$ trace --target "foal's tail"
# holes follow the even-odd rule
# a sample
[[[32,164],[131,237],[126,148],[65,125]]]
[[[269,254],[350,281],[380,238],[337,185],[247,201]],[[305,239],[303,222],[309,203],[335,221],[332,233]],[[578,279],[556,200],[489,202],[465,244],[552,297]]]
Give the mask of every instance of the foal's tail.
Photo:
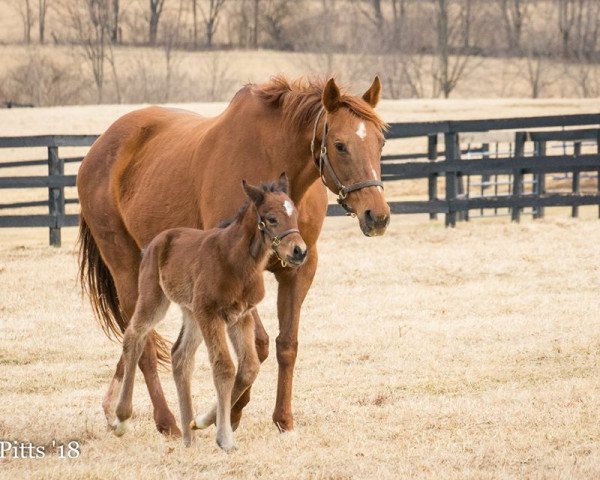
[[[79,278],[82,290],[89,295],[93,311],[97,320],[105,334],[110,338],[121,340],[127,325],[128,320],[122,310],[119,301],[114,281],[108,268],[101,256],[100,252],[83,215],[80,215],[79,240]],[[150,333],[156,348],[158,360],[161,365],[166,366],[170,365],[170,343],[154,330]]]

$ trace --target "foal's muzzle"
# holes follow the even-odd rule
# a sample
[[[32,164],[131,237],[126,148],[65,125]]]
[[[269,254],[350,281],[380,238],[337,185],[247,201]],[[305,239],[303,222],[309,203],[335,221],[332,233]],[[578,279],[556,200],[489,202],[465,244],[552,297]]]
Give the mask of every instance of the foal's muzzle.
[[[304,245],[300,245],[296,244],[293,249],[290,256],[288,254],[288,264],[295,266],[299,266],[303,264],[306,259],[308,251],[307,247]]]

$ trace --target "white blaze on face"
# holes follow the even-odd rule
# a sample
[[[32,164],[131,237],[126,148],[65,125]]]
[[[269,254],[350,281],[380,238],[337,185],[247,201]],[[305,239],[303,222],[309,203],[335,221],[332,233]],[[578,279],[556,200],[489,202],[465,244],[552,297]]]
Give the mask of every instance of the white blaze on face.
[[[364,122],[360,121],[362,122],[359,122],[356,132],[355,132],[358,137],[362,140],[364,141],[364,138],[365,140],[367,134],[366,129]]]
[[[284,210],[285,208],[286,214],[290,217],[291,217],[293,212],[293,206],[289,200],[285,200],[283,204]]]
[[[377,176],[376,172],[372,167],[372,173],[373,177],[375,180],[379,180]],[[378,191],[381,192],[383,191],[381,187],[377,187]]]

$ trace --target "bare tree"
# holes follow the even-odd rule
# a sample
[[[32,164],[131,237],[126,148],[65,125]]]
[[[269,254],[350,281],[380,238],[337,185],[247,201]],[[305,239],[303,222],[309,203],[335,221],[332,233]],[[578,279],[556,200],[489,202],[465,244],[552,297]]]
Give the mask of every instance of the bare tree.
[[[504,27],[506,34],[508,50],[512,52],[515,51],[519,51],[521,47],[521,40],[524,24],[527,18],[528,12],[528,5],[531,0],[502,0],[497,4],[499,5],[504,22]]]
[[[294,7],[298,8],[300,2],[294,2],[294,0],[268,0],[264,9],[262,17],[264,25],[264,30],[270,39],[269,46],[280,49],[287,50],[291,49],[292,45],[287,35],[285,26],[287,21],[292,18],[295,11]]]
[[[392,40],[394,47],[397,51],[402,51],[402,33],[404,29],[406,16],[406,0],[392,0],[393,28],[393,33]]]
[[[193,28],[193,38],[192,36],[193,44],[193,48],[197,48],[198,27],[198,23],[197,19],[198,17],[197,13],[198,9],[198,0],[191,0],[192,6]]]
[[[200,10],[205,24],[206,40],[206,44],[208,48],[212,47],[213,43],[214,35],[216,31],[219,21],[219,15],[226,0],[208,0],[208,8],[206,11],[200,5]]]
[[[38,14],[39,40],[40,44],[44,44],[45,38],[45,29],[46,15],[48,10],[49,4],[49,0],[38,0]]]
[[[561,36],[562,44],[562,52],[563,56],[568,57],[569,51],[571,34],[576,18],[576,7],[575,0],[558,0],[558,25]]]
[[[151,46],[156,44],[158,28],[160,17],[163,11],[165,0],[149,0],[150,13],[149,20],[149,42]]]
[[[23,28],[23,38],[26,44],[30,45],[31,41],[31,29],[33,25],[34,21],[34,14],[33,9],[31,4],[31,0],[12,0],[11,2],[16,10],[17,10],[22,20]]]
[[[259,30],[260,5],[260,0],[254,0],[253,20],[252,43],[254,48],[256,49],[258,48]]]
[[[67,13],[73,28],[83,49],[83,54],[91,69],[97,91],[97,102],[101,104],[104,98],[105,62],[107,55],[107,45],[110,20],[110,0],[85,0],[78,4],[66,3]],[[111,49],[111,58],[114,74],[116,72]]]
[[[465,46],[463,20],[465,5],[460,4],[461,14],[456,18],[450,19],[450,6],[451,0],[436,0],[435,9],[436,47],[436,62],[433,70],[434,90],[434,96],[441,94],[447,99],[465,72],[470,59],[470,51]]]
[[[121,42],[120,23],[120,4],[119,0],[112,0],[111,20],[110,31],[110,40],[111,44],[117,44]]]

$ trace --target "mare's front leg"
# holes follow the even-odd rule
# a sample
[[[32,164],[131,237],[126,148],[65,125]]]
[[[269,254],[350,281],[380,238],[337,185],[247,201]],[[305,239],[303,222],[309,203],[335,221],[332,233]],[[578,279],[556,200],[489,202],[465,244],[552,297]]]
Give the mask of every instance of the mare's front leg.
[[[118,401],[115,409],[116,419],[113,425],[115,435],[120,436],[126,432],[128,419],[132,416],[132,397],[137,364],[141,357],[150,331],[164,318],[169,304],[168,300],[161,291],[157,290],[149,295],[140,295],[134,314],[124,336],[122,357],[124,372],[123,381]]]
[[[277,359],[279,368],[277,390],[276,404],[273,415],[273,421],[281,432],[293,430],[292,397],[292,389],[293,375],[298,346],[298,334],[301,306],[312,283],[316,270],[318,259],[316,247],[312,246],[305,264],[296,269],[279,269],[274,273],[279,284],[278,295],[278,304],[279,334],[276,339]]]

